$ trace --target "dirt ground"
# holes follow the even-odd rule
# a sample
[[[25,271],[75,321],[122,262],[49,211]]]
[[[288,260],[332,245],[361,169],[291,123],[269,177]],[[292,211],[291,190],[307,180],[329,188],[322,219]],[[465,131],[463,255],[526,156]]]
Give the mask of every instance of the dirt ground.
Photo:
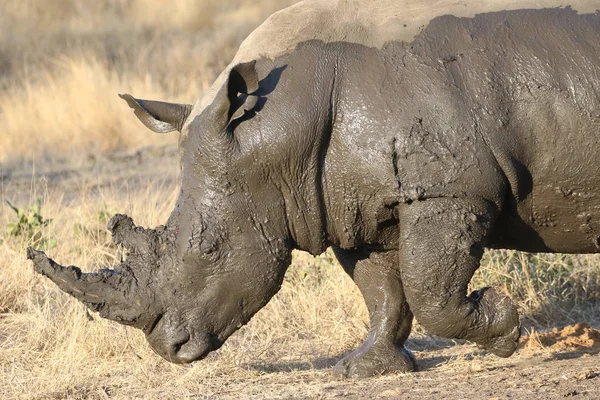
[[[291,398],[299,395],[296,385],[303,385],[302,398],[330,398],[363,399],[373,398],[432,399],[555,399],[570,397],[585,399],[600,399],[600,365],[599,348],[592,350],[574,349],[562,352],[521,350],[509,359],[501,359],[488,355],[469,344],[438,343],[432,345],[432,339],[414,339],[409,342],[410,347],[427,346],[427,350],[415,351],[421,370],[415,373],[387,376],[357,381],[329,381],[328,370],[320,371],[306,379],[300,371],[267,373],[255,381],[229,383],[229,390],[215,393],[215,398],[235,398],[245,391],[245,395],[251,398]],[[241,389],[239,385],[243,385],[246,389]]]
[[[286,362],[282,355],[272,362],[266,361],[237,364],[233,373],[215,373],[205,377],[197,376],[193,387],[149,392],[124,385],[112,386],[110,374],[101,379],[91,392],[87,389],[45,395],[39,398],[210,398],[218,399],[266,398],[333,398],[356,399],[380,398],[425,399],[556,399],[563,398],[600,399],[600,332],[587,325],[578,325],[545,333],[533,333],[525,338],[518,352],[509,359],[501,359],[479,350],[472,344],[437,339],[424,335],[411,338],[408,345],[414,352],[421,368],[420,372],[386,376],[362,380],[335,380],[329,372],[339,355],[320,359],[319,354],[299,361]],[[55,190],[62,191],[65,206],[75,196],[83,181],[95,176],[92,184],[87,183],[87,190],[94,191],[94,186],[125,184],[129,187],[146,184],[156,178],[169,181],[177,181],[178,159],[177,149],[170,148],[148,148],[133,152],[112,154],[98,158],[82,158],[75,163],[71,160],[46,165],[1,167],[1,198],[8,198],[16,203],[29,200],[33,176],[35,182],[50,191]],[[0,338],[1,348],[10,350],[7,342]],[[136,369],[135,360],[127,368]],[[219,363],[209,357],[207,363]],[[11,369],[7,362],[2,368]]]
[[[214,391],[210,397],[226,399],[245,398],[324,398],[363,399],[376,398],[399,399],[559,399],[571,397],[585,399],[600,399],[600,332],[592,328],[581,329],[571,326],[560,331],[557,339],[555,333],[539,334],[524,337],[522,345],[515,355],[507,359],[501,359],[479,350],[475,345],[427,337],[409,339],[408,346],[413,349],[419,363],[420,372],[392,375],[360,380],[333,380],[328,369],[335,363],[335,359],[319,360],[307,365],[263,364],[257,367],[261,375],[245,379],[230,380],[228,376],[210,384]]]

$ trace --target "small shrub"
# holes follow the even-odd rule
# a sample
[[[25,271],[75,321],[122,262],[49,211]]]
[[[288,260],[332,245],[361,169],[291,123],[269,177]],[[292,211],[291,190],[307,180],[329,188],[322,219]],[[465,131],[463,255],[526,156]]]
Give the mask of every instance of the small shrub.
[[[7,230],[6,234],[10,237],[22,237],[28,244],[45,248],[53,248],[57,245],[56,240],[46,237],[43,233],[43,229],[49,225],[52,220],[44,218],[41,214],[41,200],[38,198],[36,204],[26,210],[15,206],[7,200],[6,201],[10,208],[14,211],[17,216],[17,222],[7,224]]]

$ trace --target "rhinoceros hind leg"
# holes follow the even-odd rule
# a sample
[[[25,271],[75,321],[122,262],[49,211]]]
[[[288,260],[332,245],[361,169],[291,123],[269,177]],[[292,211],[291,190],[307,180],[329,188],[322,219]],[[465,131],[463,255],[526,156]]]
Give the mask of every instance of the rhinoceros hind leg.
[[[508,298],[491,288],[482,289],[467,296],[468,284],[479,265],[487,239],[492,229],[498,211],[495,204],[479,199],[436,198],[405,205],[401,210],[400,264],[406,297],[419,323],[432,333],[444,337],[471,340],[498,356],[508,357],[516,350],[520,333],[519,317],[516,308]]]
[[[410,334],[413,316],[405,299],[398,269],[398,251],[371,251],[363,249],[350,251],[334,248],[336,256],[346,271],[354,280],[364,297],[370,316],[371,328],[367,338],[360,347],[340,360],[333,370],[334,375],[341,377],[360,378],[394,372],[409,372],[417,369],[416,361],[412,353],[404,347],[404,343]]]

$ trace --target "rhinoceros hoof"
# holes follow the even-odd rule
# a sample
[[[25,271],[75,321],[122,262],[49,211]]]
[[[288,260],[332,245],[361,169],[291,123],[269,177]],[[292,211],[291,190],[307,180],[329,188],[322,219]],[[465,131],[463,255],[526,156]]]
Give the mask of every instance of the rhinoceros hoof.
[[[493,332],[491,337],[476,342],[486,350],[500,357],[509,357],[517,349],[521,332],[518,312],[516,308],[509,298],[491,288],[483,294],[480,305],[492,319],[494,322],[491,327]]]
[[[512,355],[517,348],[519,343],[520,333],[520,326],[516,326],[509,334],[499,337],[495,338],[487,344],[483,346],[486,350],[500,357],[508,357]]]
[[[410,372],[418,370],[416,360],[411,351],[405,348],[391,344],[386,346],[374,345],[367,350],[360,348],[345,357],[338,362],[333,369],[334,376],[341,378],[363,378],[380,375],[387,373],[402,372]]]

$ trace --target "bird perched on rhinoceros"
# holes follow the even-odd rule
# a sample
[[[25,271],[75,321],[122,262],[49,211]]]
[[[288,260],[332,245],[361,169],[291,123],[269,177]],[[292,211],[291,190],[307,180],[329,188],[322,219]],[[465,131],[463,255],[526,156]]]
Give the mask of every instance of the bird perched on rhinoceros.
[[[339,261],[361,290],[370,314],[371,330],[363,345],[338,363],[333,372],[343,376],[363,377],[386,372],[415,370],[417,362],[404,346],[414,317],[430,332],[444,337],[467,339],[502,357],[513,354],[521,332],[517,311],[511,301],[490,287],[468,294],[467,288],[486,247],[542,252],[591,253],[600,252],[600,31],[599,0],[441,1],[406,1],[306,0],[274,15],[248,37],[231,63],[204,97],[193,106],[149,101],[122,95],[144,125],[157,132],[180,131],[182,182],[177,204],[166,224],[155,229],[136,227],[128,216],[115,215],[109,225],[115,241],[130,250],[127,259],[112,270],[84,274],[76,267],[63,267],[31,248],[28,252],[36,270],[104,317],[142,329],[154,351],[171,362],[187,363],[204,358],[246,322],[279,290],[294,248],[319,254],[331,245]]]

